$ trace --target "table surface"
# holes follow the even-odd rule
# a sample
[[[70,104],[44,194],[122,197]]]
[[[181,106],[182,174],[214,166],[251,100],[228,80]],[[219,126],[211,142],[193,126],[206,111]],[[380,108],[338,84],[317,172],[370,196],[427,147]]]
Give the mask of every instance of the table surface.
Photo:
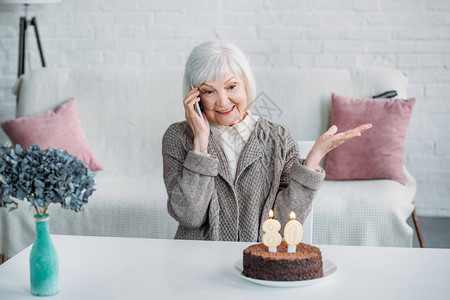
[[[391,248],[344,246],[319,246],[323,256],[337,265],[337,271],[332,275],[313,285],[291,288],[277,288],[258,285],[238,277],[233,270],[234,263],[242,258],[242,252],[250,243],[121,238],[51,235],[58,253],[60,266],[60,293],[50,299],[197,299],[254,299],[270,297],[281,299],[320,299],[450,299],[450,249]],[[32,247],[28,247],[17,255],[0,266],[0,299],[37,299],[30,294],[28,258]]]

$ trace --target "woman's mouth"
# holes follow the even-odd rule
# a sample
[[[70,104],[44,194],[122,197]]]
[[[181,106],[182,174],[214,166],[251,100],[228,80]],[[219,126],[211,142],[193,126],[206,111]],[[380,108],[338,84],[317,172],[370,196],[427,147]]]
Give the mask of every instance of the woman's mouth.
[[[227,115],[229,114],[234,110],[235,106],[234,106],[230,108],[229,109],[220,111],[215,111],[218,113],[222,115]]]

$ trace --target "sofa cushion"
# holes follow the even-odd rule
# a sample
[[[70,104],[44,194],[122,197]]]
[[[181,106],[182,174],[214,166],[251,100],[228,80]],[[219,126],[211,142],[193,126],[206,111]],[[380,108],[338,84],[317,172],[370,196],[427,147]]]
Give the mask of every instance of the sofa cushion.
[[[404,142],[411,113],[415,100],[387,99],[364,99],[340,96],[333,93],[332,98],[332,124],[336,125],[340,133],[366,123],[370,123],[374,126],[360,136],[343,144],[329,153],[325,164],[326,179],[333,180],[378,179],[392,179],[404,184],[403,168]]]
[[[416,190],[416,181],[404,167],[403,172],[405,180],[405,186],[393,180],[369,180],[325,181],[317,194],[313,204],[314,209],[313,230],[313,240],[315,244],[380,246],[411,247],[413,239],[413,230],[407,222],[414,208],[413,201]]]
[[[43,149],[50,148],[60,148],[74,155],[85,163],[89,165],[92,171],[102,170],[103,168],[98,160],[91,151],[87,141],[80,121],[76,100],[72,98],[67,101],[53,110],[49,110],[45,112],[27,117],[24,117],[4,122],[0,125],[14,144],[20,144],[23,148],[27,148],[36,142]]]

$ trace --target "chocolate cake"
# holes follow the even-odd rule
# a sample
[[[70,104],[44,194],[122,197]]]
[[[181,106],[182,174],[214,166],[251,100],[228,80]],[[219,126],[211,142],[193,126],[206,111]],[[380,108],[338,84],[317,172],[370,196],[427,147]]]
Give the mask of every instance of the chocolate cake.
[[[284,241],[277,248],[277,253],[268,252],[268,248],[263,244],[257,244],[250,246],[244,250],[243,257],[243,275],[251,278],[274,281],[293,281],[306,280],[323,277],[323,268],[321,252],[319,248],[306,244],[301,243],[297,245],[296,253],[287,253],[287,245]]]

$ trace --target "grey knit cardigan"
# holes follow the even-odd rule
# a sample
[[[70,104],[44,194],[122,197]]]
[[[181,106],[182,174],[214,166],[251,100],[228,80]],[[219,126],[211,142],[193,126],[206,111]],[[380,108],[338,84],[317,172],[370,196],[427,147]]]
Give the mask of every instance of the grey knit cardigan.
[[[180,239],[191,239],[260,242],[263,235],[262,224],[268,217],[268,211],[273,208],[275,217],[281,224],[283,229],[291,211],[295,212],[298,220],[302,223],[311,210],[313,199],[325,176],[324,171],[314,171],[303,165],[303,161],[299,159],[299,150],[293,134],[286,128],[260,118],[242,152],[238,162],[235,179],[232,179],[226,157],[211,132],[209,137],[208,150],[210,157],[197,153],[193,149],[194,134],[186,121],[172,124],[166,131],[162,140],[163,176],[168,195],[168,212],[179,224],[175,238]],[[279,234],[283,235],[282,229]]]

